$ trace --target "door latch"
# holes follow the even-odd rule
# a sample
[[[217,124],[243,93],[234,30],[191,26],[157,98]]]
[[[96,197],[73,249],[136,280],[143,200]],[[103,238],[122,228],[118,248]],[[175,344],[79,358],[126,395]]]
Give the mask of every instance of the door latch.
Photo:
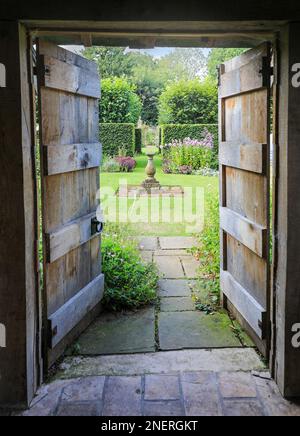
[[[104,227],[104,223],[99,221],[96,217],[94,217],[91,222],[91,234],[92,236],[96,234],[101,234],[103,231]]]

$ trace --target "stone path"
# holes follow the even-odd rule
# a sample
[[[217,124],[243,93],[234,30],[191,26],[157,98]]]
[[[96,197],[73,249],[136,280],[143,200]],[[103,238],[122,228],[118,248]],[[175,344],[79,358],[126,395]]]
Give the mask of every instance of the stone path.
[[[226,313],[216,313],[210,316],[196,310],[193,297],[199,265],[188,250],[197,244],[193,238],[167,237],[149,237],[140,239],[140,248],[142,256],[146,261],[156,263],[162,278],[159,283],[160,309],[152,307],[136,312],[117,314],[102,314],[79,339],[69,352],[85,356],[117,354],[144,353],[148,352],[190,349],[213,348],[238,348],[249,344],[242,341],[235,334],[233,323]]]
[[[241,372],[223,372],[201,371],[199,372],[184,372],[177,374],[148,374],[140,376],[100,376],[56,381],[42,388],[34,401],[30,410],[16,415],[29,416],[103,416],[107,417],[116,416],[211,416],[300,416],[300,405],[284,400],[280,395],[276,386],[267,373]]]
[[[76,344],[80,357],[66,357],[57,374],[57,380],[41,388],[28,411],[16,413],[0,410],[0,415],[47,416],[196,416],[300,416],[300,405],[283,399],[254,348],[244,348],[242,340],[233,334],[233,324],[226,314],[206,315],[195,310],[192,295],[195,283],[196,263],[186,251],[194,242],[189,238],[142,238],[141,247],[143,257],[158,264],[160,271],[166,275],[159,283],[159,295],[161,299],[160,311],[156,315],[153,307],[128,315],[104,315],[92,325]],[[155,327],[158,331],[159,344],[155,344]],[[165,351],[154,351],[155,346]],[[251,341],[245,338],[245,343],[251,345]]]

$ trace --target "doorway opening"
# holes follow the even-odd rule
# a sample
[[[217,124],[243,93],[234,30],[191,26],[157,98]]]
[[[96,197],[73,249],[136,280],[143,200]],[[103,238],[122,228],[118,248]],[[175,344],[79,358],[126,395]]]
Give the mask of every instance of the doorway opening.
[[[162,126],[144,126],[140,116],[133,122],[111,122],[112,100],[104,95],[113,96],[114,88],[126,90],[132,113],[139,107],[138,94],[132,83],[124,84],[124,77],[103,79],[100,108],[106,116],[101,120],[99,137],[98,101],[100,88],[96,85],[98,72],[95,63],[90,58],[93,49],[85,51],[86,58],[40,39],[38,52],[39,104],[43,183],[43,261],[46,277],[43,286],[48,310],[44,314],[44,348],[46,367],[51,366],[70,343],[69,354],[83,356],[190,349],[258,347],[264,355],[268,356],[270,302],[269,275],[269,251],[270,85],[271,71],[269,45],[243,54],[236,59],[222,64],[214,90],[202,90],[202,99],[209,92],[205,104],[211,118],[220,114],[217,122],[168,122],[167,101],[172,106],[172,83],[168,83],[157,99],[165,110]],[[194,87],[183,80],[179,91],[177,112],[184,112],[189,101],[180,107],[184,94],[201,92],[196,85],[203,82],[195,78]],[[135,309],[131,314],[103,314],[103,304],[113,310]],[[219,206],[221,206],[221,252],[222,272],[215,268],[219,263]],[[148,162],[147,179],[156,180],[160,186],[143,185]],[[247,333],[220,306],[230,310],[246,329]],[[99,178],[100,142],[105,151]],[[96,208],[99,180],[102,210]],[[73,342],[98,314],[97,319],[79,339]],[[217,149],[221,150],[220,173],[216,163]],[[63,150],[54,149],[58,140]],[[138,248],[145,263],[141,266]],[[221,205],[219,201],[219,181],[221,188]],[[153,175],[153,154],[156,170]],[[79,310],[74,316],[73,305]],[[102,232],[104,217],[107,224]],[[115,152],[106,153],[111,146]],[[146,302],[153,305],[143,309]],[[159,278],[158,290],[154,285]],[[62,208],[57,204],[62,198]],[[254,69],[258,77],[251,75]],[[70,76],[75,83],[68,82]],[[135,283],[131,271],[136,275]],[[197,107],[190,110],[197,113]]]

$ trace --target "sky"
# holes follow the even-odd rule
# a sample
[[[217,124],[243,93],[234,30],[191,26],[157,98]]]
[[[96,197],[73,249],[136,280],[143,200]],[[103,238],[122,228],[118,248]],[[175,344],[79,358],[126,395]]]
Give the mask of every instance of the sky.
[[[174,48],[170,48],[162,47],[164,48],[157,47],[153,49],[131,50],[131,49],[128,50],[133,51],[139,51],[150,54],[151,55],[156,58],[160,58],[170,53],[175,50]],[[204,54],[206,55],[209,53],[209,49],[203,49]]]
[[[156,58],[160,58],[170,53],[175,50],[174,48],[162,47],[157,47],[153,49],[136,49],[138,50],[132,49],[127,49],[130,51],[138,51],[149,54]],[[84,47],[82,46],[64,46],[64,48],[65,48],[76,53],[80,54],[80,53]],[[203,49],[204,54],[206,55],[208,54],[210,50],[208,49]]]

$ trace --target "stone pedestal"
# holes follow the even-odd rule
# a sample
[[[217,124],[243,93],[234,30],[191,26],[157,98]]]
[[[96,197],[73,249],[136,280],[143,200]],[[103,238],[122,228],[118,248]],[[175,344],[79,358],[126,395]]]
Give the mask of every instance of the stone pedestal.
[[[151,153],[149,153],[148,155],[147,153],[148,160],[148,164],[146,168],[146,175],[148,176],[144,182],[142,183],[142,187],[146,189],[147,192],[151,192],[151,190],[156,189],[160,190],[161,186],[158,181],[155,177],[156,173],[156,170],[154,162],[154,158],[155,154]]]

